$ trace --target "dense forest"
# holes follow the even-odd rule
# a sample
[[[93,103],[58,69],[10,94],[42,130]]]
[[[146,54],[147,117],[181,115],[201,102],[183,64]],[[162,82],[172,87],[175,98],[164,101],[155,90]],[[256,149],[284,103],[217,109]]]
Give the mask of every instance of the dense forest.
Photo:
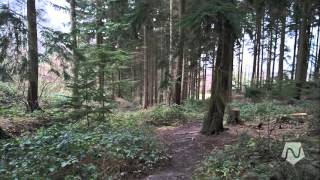
[[[148,180],[183,179],[279,179],[320,179],[320,1],[316,0],[57,0],[11,0],[0,3],[0,179],[144,179]]]

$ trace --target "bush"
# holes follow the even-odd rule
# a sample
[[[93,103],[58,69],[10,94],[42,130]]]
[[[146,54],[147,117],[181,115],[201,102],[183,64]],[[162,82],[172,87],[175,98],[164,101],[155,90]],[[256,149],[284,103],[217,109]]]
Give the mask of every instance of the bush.
[[[245,89],[245,96],[246,98],[250,98],[252,101],[257,102],[261,101],[265,96],[266,94],[263,90],[258,88],[246,86]]]

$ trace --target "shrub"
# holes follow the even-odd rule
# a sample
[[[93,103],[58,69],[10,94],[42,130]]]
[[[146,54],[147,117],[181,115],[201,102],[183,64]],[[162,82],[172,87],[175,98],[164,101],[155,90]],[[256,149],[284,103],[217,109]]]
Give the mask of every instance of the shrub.
[[[245,96],[246,98],[250,98],[252,101],[257,102],[261,101],[265,96],[266,94],[263,90],[258,88],[246,86],[245,89]]]

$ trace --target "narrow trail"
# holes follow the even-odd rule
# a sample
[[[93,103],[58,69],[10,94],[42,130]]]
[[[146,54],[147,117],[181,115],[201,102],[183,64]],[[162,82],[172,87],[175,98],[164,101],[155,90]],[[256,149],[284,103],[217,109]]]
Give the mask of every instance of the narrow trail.
[[[209,153],[213,151],[213,152],[223,148],[225,145],[229,145],[235,142],[241,134],[245,133],[253,137],[262,136],[266,137],[268,134],[267,128],[258,129],[254,128],[257,124],[243,125],[237,125],[227,126],[228,130],[223,132],[218,135],[210,136],[205,136],[200,133],[201,123],[197,122],[193,122],[177,127],[162,127],[157,129],[156,133],[159,139],[168,147],[169,151],[169,155],[171,158],[169,164],[165,167],[162,168],[145,178],[143,180],[187,180],[191,179],[193,173],[197,166]],[[297,129],[277,129],[275,133],[277,137],[281,137],[282,134],[286,134],[291,131],[297,131]]]

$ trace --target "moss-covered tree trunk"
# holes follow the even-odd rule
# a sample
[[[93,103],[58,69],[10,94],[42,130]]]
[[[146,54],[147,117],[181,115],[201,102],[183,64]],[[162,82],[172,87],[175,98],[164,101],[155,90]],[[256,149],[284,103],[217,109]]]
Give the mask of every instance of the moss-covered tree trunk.
[[[210,135],[215,133],[219,133],[224,130],[223,123],[223,119],[226,103],[229,97],[230,82],[229,82],[231,78],[229,76],[233,74],[229,72],[232,71],[233,55],[234,37],[231,25],[225,18],[219,17],[219,21],[216,25],[217,31],[219,35],[217,56],[214,81],[215,83],[214,87],[211,91],[211,95],[210,104],[209,110],[205,117],[202,128],[201,132],[206,135]]]

